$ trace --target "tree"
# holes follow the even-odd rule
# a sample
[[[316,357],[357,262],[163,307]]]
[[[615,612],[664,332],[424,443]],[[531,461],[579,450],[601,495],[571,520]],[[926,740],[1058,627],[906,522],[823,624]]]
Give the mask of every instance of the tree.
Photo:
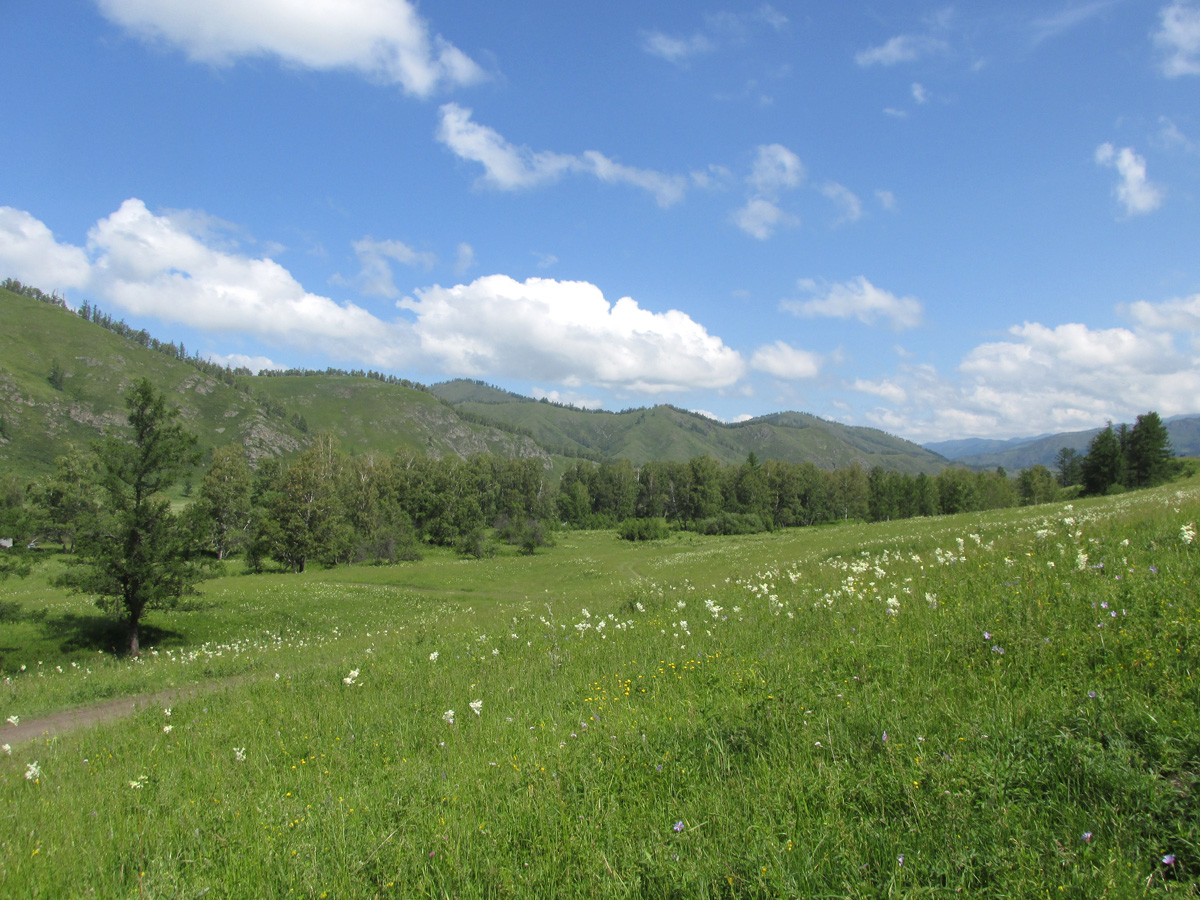
[[[1137,417],[1135,425],[1129,433],[1126,456],[1129,487],[1147,487],[1164,482],[1170,477],[1171,459],[1172,452],[1168,432],[1157,413],[1153,411]]]
[[[1063,447],[1058,452],[1055,458],[1055,465],[1057,469],[1057,479],[1060,486],[1065,488],[1082,483],[1082,464],[1083,458],[1075,449],[1068,447]]]
[[[1105,494],[1112,486],[1122,484],[1125,467],[1124,457],[1119,439],[1110,422],[1106,428],[1095,436],[1089,444],[1088,451],[1081,465],[1081,478],[1085,493],[1090,494]]]
[[[231,444],[214,450],[211,463],[202,480],[197,501],[191,507],[204,543],[222,560],[232,553],[240,549],[247,539],[252,517],[251,496],[253,481],[244,448],[238,444]]]
[[[179,409],[170,408],[148,379],[141,379],[125,395],[132,435],[127,438],[110,436],[95,447],[100,463],[99,483],[102,496],[101,511],[78,537],[76,561],[63,580],[76,591],[97,595],[97,604],[121,617],[127,628],[130,652],[135,658],[140,652],[140,626],[146,611],[174,607],[184,595],[191,593],[203,574],[191,555],[186,534],[163,495],[199,459],[195,436],[184,430],[177,420]]]
[[[1053,474],[1044,466],[1039,464],[1019,472],[1017,480],[1017,490],[1022,505],[1027,506],[1051,502],[1056,499],[1058,492],[1058,487]]]
[[[77,533],[95,516],[97,509],[96,487],[97,461],[84,455],[68,443],[66,453],[55,460],[55,470],[53,475],[31,487],[31,498],[41,512],[40,532],[44,537],[62,543],[64,551],[71,553]]]

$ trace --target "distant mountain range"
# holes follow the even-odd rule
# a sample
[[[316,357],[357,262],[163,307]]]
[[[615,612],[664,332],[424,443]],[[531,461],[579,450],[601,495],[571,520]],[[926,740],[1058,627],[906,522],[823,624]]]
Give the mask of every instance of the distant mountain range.
[[[943,456],[955,464],[975,469],[992,469],[1002,466],[1006,471],[1015,472],[1040,464],[1053,470],[1057,454],[1064,446],[1085,454],[1092,438],[1107,426],[1087,430],[1004,440],[970,439],[925,443],[924,448]],[[1178,416],[1164,420],[1174,453],[1183,456],[1200,455],[1200,416]]]

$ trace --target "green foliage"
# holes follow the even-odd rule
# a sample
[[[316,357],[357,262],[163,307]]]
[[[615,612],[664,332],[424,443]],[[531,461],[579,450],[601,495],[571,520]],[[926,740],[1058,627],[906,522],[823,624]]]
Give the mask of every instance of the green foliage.
[[[214,449],[211,462],[204,474],[196,501],[190,506],[188,512],[202,546],[214,553],[219,561],[240,551],[248,541],[253,517],[251,498],[253,482],[244,447],[236,443]]]
[[[617,528],[618,537],[627,541],[654,541],[663,540],[670,536],[670,529],[665,519],[661,518],[635,518],[631,517],[622,521]]]
[[[121,618],[127,627],[130,652],[135,657],[140,653],[139,627],[147,610],[170,608],[192,590],[203,574],[190,557],[187,536],[162,494],[199,460],[195,437],[177,424],[178,409],[170,408],[148,379],[142,379],[126,395],[132,436],[129,440],[110,437],[96,447],[101,469],[98,478],[103,500],[97,515],[88,518],[78,537],[77,558],[64,580],[73,590],[97,596],[97,604]]]

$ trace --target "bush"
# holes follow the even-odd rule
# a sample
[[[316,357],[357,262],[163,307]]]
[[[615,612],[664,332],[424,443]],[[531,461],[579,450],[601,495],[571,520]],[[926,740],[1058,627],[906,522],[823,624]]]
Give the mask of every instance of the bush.
[[[622,539],[630,541],[643,541],[662,540],[669,536],[670,530],[664,518],[628,518],[621,522],[617,529],[618,536]]]
[[[757,514],[748,514],[724,512],[716,516],[698,521],[693,524],[692,529],[701,534],[710,535],[746,535],[772,531],[771,523]]]
[[[461,556],[481,559],[495,557],[497,549],[495,541],[483,527],[477,527],[461,535],[455,543],[455,550]]]

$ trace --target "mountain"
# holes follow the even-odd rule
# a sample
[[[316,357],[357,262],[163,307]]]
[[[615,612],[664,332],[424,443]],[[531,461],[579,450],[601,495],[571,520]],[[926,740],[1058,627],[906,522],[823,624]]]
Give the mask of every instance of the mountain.
[[[800,412],[777,413],[734,424],[722,423],[699,414],[667,405],[613,412],[584,410],[544,401],[536,401],[473,381],[455,380],[431,386],[430,391],[480,420],[501,423],[520,429],[557,454],[631,460],[636,465],[649,461],[683,461],[705,454],[725,463],[742,463],[751,452],[759,458],[797,462],[809,461],[822,468],[831,469],[858,463],[867,468],[878,466],[907,473],[935,473],[946,467],[946,459],[915,444],[874,429],[842,425]]]
[[[969,438],[926,443],[921,445],[926,449],[939,454],[953,461],[965,457],[1004,452],[1038,440],[1049,435],[1040,435],[1036,437],[1022,437],[1003,440],[976,438]]]
[[[147,376],[181,411],[182,422],[199,437],[203,451],[235,441],[244,445],[252,458],[288,457],[306,447],[315,431],[331,430],[350,452],[407,450],[435,455],[489,452],[507,456],[549,457],[532,439],[502,428],[472,422],[425,390],[363,377],[332,374],[273,377],[238,375],[207,363],[152,349],[144,332],[125,336],[86,320],[67,309],[0,289],[0,443],[0,461],[4,474],[32,476],[48,471],[69,442],[86,449],[101,433],[126,427],[124,393],[134,381]]]
[[[310,443],[314,433],[327,429],[337,435],[344,449],[352,453],[405,451],[438,456],[490,453],[508,457],[538,457],[558,472],[577,459],[677,460],[709,455],[724,463],[741,463],[752,453],[762,460],[809,461],[826,470],[856,463],[909,473],[941,471],[947,460],[926,449],[874,429],[850,427],[799,412],[784,412],[729,425],[669,405],[615,412],[593,412],[531,399],[475,381],[454,380],[427,388],[393,378],[331,371],[264,375],[237,373],[189,355],[183,348],[161,342],[93,310],[87,319],[52,298],[37,299],[0,289],[0,471],[29,478],[48,471],[69,442],[86,449],[100,434],[125,427],[124,393],[134,381],[146,376],[180,409],[184,424],[199,436],[202,451],[233,442],[242,443],[253,459],[292,456]]]
[[[994,449],[950,457],[955,464],[978,470],[986,470],[1001,467],[1011,473],[1040,464],[1054,471],[1056,455],[1066,446],[1084,455],[1093,437],[1104,429],[1099,427],[1083,431],[1061,433],[1035,438],[1015,439],[1009,442],[984,442],[980,443],[1013,444],[1007,449]],[[1200,416],[1180,416],[1164,420],[1174,454],[1181,456],[1200,456]],[[924,445],[928,448],[940,445]]]

